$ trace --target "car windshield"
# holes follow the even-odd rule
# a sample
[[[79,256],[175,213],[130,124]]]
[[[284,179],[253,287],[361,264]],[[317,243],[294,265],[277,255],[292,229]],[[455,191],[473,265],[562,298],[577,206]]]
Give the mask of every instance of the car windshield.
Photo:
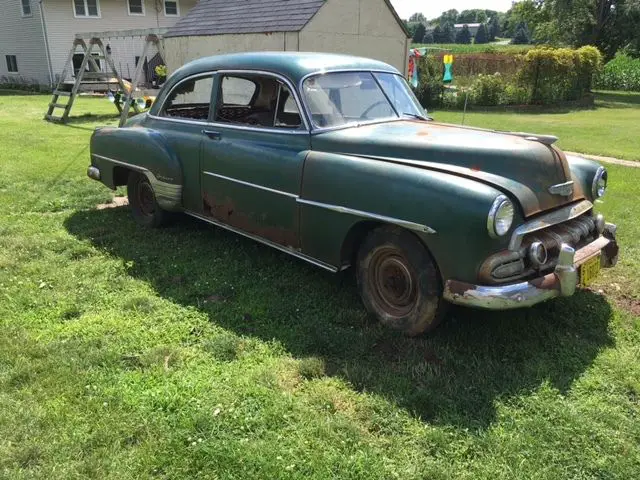
[[[303,91],[314,125],[320,128],[326,128],[403,117],[425,118],[425,113],[405,80],[399,75],[388,73],[354,72],[337,72],[310,77],[303,82]]]

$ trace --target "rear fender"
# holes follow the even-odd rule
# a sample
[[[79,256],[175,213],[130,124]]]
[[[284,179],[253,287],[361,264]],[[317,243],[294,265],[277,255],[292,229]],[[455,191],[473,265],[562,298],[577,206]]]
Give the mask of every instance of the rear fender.
[[[169,147],[164,137],[157,131],[141,127],[131,128],[119,128],[105,127],[95,131],[91,139],[91,164],[100,170],[100,180],[108,187],[114,189],[120,185],[126,184],[127,172],[136,171],[145,175],[153,187],[158,203],[163,209],[173,211],[182,209],[182,198],[183,178],[181,162],[177,156]]]

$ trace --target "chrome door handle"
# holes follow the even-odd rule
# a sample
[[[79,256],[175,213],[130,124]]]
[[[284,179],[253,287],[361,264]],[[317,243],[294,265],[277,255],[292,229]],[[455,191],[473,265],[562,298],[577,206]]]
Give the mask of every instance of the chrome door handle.
[[[210,139],[215,140],[220,140],[221,138],[221,133],[217,131],[208,130],[204,129],[203,131],[202,129],[202,133],[210,138]]]

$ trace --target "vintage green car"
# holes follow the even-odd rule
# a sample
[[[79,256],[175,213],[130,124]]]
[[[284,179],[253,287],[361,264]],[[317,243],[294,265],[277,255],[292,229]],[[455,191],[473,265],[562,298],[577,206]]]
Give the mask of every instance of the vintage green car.
[[[111,188],[126,184],[134,218],[143,226],[159,227],[171,212],[181,212],[264,243],[335,273],[354,265],[361,297],[367,309],[382,322],[411,336],[430,330],[438,324],[448,303],[491,309],[526,307],[554,297],[572,295],[578,285],[588,284],[602,268],[617,263],[616,227],[594,212],[594,202],[604,195],[607,184],[607,170],[590,160],[566,155],[553,145],[555,137],[467,128],[437,123],[428,118],[399,71],[381,62],[349,56],[305,53],[254,53],[202,58],[181,68],[169,78],[149,112],[130,119],[123,128],[97,128],[91,139],[91,163],[87,175]]]

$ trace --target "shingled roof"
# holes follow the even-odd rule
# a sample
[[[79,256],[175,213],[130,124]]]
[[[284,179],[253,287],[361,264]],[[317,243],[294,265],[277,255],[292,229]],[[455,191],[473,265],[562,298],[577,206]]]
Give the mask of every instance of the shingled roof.
[[[164,36],[169,37],[253,33],[282,32],[296,32],[302,30],[305,26],[325,3],[325,0],[200,0],[198,4],[190,10],[188,14],[177,22]]]
[[[201,0],[163,36],[165,37],[203,36],[227,34],[286,32],[300,32],[326,2],[326,0]],[[384,0],[408,38],[411,37],[404,24],[397,14],[389,0]]]

